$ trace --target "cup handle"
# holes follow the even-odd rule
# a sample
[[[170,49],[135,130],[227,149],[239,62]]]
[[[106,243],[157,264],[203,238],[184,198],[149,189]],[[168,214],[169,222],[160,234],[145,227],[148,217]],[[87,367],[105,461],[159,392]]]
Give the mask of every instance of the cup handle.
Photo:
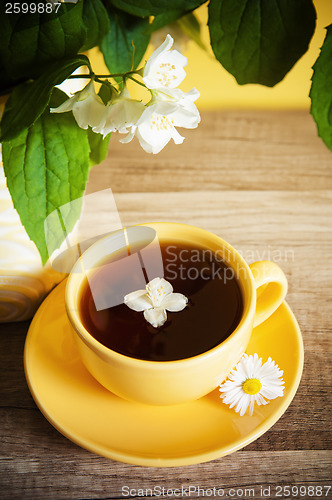
[[[279,266],[273,262],[269,261],[259,261],[249,265],[254,278],[256,289],[257,299],[255,316],[254,317],[254,327],[257,326],[273,314],[283,301],[286,295],[288,287],[287,278]]]

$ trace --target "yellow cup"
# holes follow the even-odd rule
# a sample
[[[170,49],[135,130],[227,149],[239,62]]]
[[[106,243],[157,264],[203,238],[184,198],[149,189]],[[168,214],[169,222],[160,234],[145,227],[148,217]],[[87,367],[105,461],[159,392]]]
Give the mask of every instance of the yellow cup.
[[[221,256],[233,270],[241,288],[244,309],[241,320],[229,337],[217,346],[208,351],[190,358],[173,361],[149,361],[132,358],[111,350],[100,343],[86,330],[81,321],[79,307],[86,278],[80,271],[82,267],[82,259],[89,263],[89,268],[99,265],[109,253],[112,246],[118,250],[119,246],[118,232],[113,233],[98,241],[87,250],[75,265],[67,281],[65,299],[67,314],[74,331],[81,357],[87,369],[102,385],[118,396],[130,400],[151,405],[166,405],[177,404],[200,398],[213,390],[225,379],[244,353],[249,342],[254,327],[264,321],[277,309],[284,299],[287,292],[287,280],[282,270],[275,263],[268,261],[255,262],[249,266],[238,252],[223,239],[205,230],[192,226],[174,223],[150,223],[140,225],[149,227],[156,231],[159,241],[171,241],[175,243],[189,243],[194,246],[207,248]]]

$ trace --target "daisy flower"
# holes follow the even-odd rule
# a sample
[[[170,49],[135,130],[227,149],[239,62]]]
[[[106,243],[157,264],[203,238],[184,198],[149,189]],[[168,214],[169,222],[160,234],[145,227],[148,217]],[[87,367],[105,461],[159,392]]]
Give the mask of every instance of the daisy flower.
[[[263,365],[262,360],[255,352],[254,356],[245,354],[243,356],[239,362],[229,375],[227,380],[221,384],[219,390],[224,403],[229,405],[230,408],[235,407],[235,411],[240,413],[243,417],[249,406],[249,415],[253,414],[255,402],[259,405],[266,405],[270,400],[283,396],[284,388],[284,382],[282,378],[283,372],[270,357]]]

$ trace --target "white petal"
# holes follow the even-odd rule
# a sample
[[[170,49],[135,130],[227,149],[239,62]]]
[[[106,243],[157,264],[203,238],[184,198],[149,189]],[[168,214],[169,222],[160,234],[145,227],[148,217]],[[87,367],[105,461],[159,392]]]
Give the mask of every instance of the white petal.
[[[148,153],[158,154],[168,143],[171,139],[171,132],[168,130],[153,133],[153,134],[149,133],[148,125],[143,124],[137,128],[136,135],[139,141],[142,148]]]
[[[116,96],[108,103],[106,116],[104,121],[102,124],[100,133],[103,133],[104,137],[111,132],[118,131],[121,133],[127,133],[131,127],[135,126],[140,117],[145,109],[145,104],[140,101],[131,99],[128,89],[125,87],[120,94]],[[122,142],[129,142],[133,138],[133,134],[130,138],[120,141]],[[99,133],[99,130],[95,131]]]
[[[281,388],[275,387],[275,388],[270,386],[268,387],[263,387],[260,392],[261,395],[266,398],[271,400],[276,398],[279,397],[283,396],[283,393],[284,387],[279,387]]]
[[[144,75],[148,73],[151,66],[155,61],[158,57],[159,55],[168,50],[172,47],[174,41],[170,34],[167,34],[167,35],[164,42],[152,53],[146,64],[144,72]]]
[[[144,316],[147,321],[154,327],[156,328],[161,326],[166,322],[167,318],[167,314],[165,310],[161,308],[152,308],[154,309],[145,310],[144,312]]]
[[[103,103],[102,99],[97,95],[95,90],[94,81],[91,79],[87,85],[79,92],[77,93],[79,101],[84,100],[90,96],[94,97],[97,100],[101,103]]]
[[[141,102],[126,99],[121,102],[116,103],[111,107],[109,115],[106,121],[106,127],[108,123],[113,127],[121,133],[126,133],[129,127],[136,125],[137,122],[145,109],[145,105]]]
[[[173,43],[173,38],[168,34],[163,44],[157,49],[156,49],[147,62],[145,68],[143,76],[143,80],[146,86],[150,89],[163,88],[161,87],[170,88],[175,88],[182,82],[186,75],[186,74],[183,68],[188,62],[186,58],[176,50],[169,50]]]
[[[175,144],[182,144],[185,138],[179,134],[179,133],[174,127],[172,131],[172,138]]]
[[[151,281],[146,286],[149,296],[153,303],[154,307],[160,307],[162,303],[166,296],[172,293],[173,289],[172,285],[167,281],[163,278],[156,278]]]
[[[253,414],[253,413],[255,402],[255,398],[253,397],[250,398],[249,414],[251,417]]]
[[[258,405],[264,405],[268,404],[268,401],[265,400],[263,396],[259,393],[254,396],[255,397],[255,401],[256,401]]]
[[[243,394],[240,400],[236,406],[235,409],[236,412],[240,412],[240,416],[242,416],[245,414],[248,407],[250,403],[250,396],[244,393]],[[231,405],[230,407],[232,407]]]
[[[63,102],[61,105],[56,108],[50,108],[50,112],[53,113],[59,113],[71,111],[73,108],[73,106],[76,102],[78,98],[78,96],[77,94]]]
[[[169,102],[176,102],[183,98],[184,94],[184,92],[180,89],[179,89],[157,88],[159,89],[154,89],[153,94],[152,101],[150,102],[155,103],[164,101]]]
[[[135,291],[128,294],[124,297],[124,303],[131,309],[135,311],[140,312],[153,307],[152,303],[146,291],[147,290],[137,290],[139,291]]]
[[[191,102],[193,109],[189,110],[183,107],[179,106],[174,112],[170,114],[169,118],[174,122],[174,127],[180,127],[192,129],[197,127],[200,121],[200,115],[195,105]]]
[[[225,393],[223,392],[221,396],[223,398],[223,402],[226,404],[231,404],[229,403],[235,402],[232,404],[234,404],[242,397],[243,393],[242,388],[234,387],[233,390],[230,390]]]
[[[106,126],[106,122],[108,118],[110,110],[110,106],[108,103],[108,105],[104,107],[103,113],[98,124],[93,127],[93,132],[102,134],[105,138],[110,132],[115,132],[115,128],[112,128],[108,126]]]
[[[194,87],[184,95],[185,98],[193,102],[197,100],[200,96],[200,92]]]
[[[121,91],[120,94],[113,99],[113,102],[120,101],[124,99],[131,99],[131,97],[128,89],[125,85],[124,87]]]
[[[146,63],[143,75],[143,80],[145,84],[145,78],[149,78],[149,74],[151,70],[151,68],[156,62],[160,55],[169,50],[172,46],[174,41],[172,37],[168,34],[166,37],[164,42],[152,53],[150,57]]]
[[[150,290],[152,290],[161,286],[168,292],[166,293],[172,293],[173,291],[173,287],[170,282],[169,282],[163,278],[162,278],[157,277],[153,279],[147,284],[147,288]]]
[[[187,297],[180,293],[171,293],[165,297],[161,304],[162,307],[171,312],[178,312],[184,309],[187,305],[188,301]]]
[[[127,143],[131,142],[131,141],[134,137],[135,136],[136,128],[137,127],[133,126],[126,137],[122,138],[119,142],[123,143]]]
[[[73,109],[73,114],[79,126],[84,129],[87,129],[89,126],[96,130],[102,120],[104,116],[105,110],[105,105],[98,100],[92,95],[83,100],[79,100],[74,104]]]
[[[159,103],[149,106],[145,110],[137,123],[137,130],[136,134],[143,148],[144,149],[155,154],[161,151],[171,139],[173,135],[174,126],[170,117],[172,112],[176,111],[176,105],[168,102],[159,102]]]
[[[149,72],[144,74],[143,80],[146,86],[150,89],[155,89],[164,87],[167,88],[175,88],[179,86],[186,76],[186,71],[182,68],[187,65],[188,60],[177,51],[173,50],[166,53],[161,54],[155,62],[151,66]]]

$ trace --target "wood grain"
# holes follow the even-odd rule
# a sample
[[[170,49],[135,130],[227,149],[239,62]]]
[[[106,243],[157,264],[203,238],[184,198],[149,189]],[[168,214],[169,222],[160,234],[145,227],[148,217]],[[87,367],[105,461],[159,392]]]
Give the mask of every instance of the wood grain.
[[[310,116],[301,112],[240,112],[206,113],[198,131],[190,131],[183,146],[169,146],[158,156],[148,156],[136,144],[122,145],[113,137],[108,157],[102,165],[92,170],[88,193],[111,187],[123,225],[156,220],[182,222],[197,225],[220,235],[240,250],[248,262],[263,259],[275,260],[283,269],[289,281],[288,301],[301,326],[305,349],[305,362],[302,380],[294,400],[282,418],[265,434],[242,450],[221,459],[193,466],[163,469],[139,467],[118,463],[93,454],[73,444],[54,429],[38,410],[28,390],[24,376],[23,359],[24,342],[29,322],[2,325],[0,335],[1,376],[0,381],[0,499],[120,499],[124,484],[135,489],[161,487],[172,489],[193,486],[223,488],[230,499],[229,488],[236,488],[234,498],[246,498],[244,489],[254,488],[255,498],[276,498],[276,487],[281,485],[331,485],[332,448],[331,435],[331,313],[332,279],[331,252],[332,244],[332,155],[316,136],[315,127]],[[100,202],[97,214],[90,214],[87,225],[94,224],[99,233],[110,231],[110,215],[105,194],[99,192]],[[162,494],[159,498],[180,498]],[[300,498],[316,498],[308,493]],[[323,498],[332,498],[332,490]],[[267,495],[261,493],[261,485]],[[201,494],[191,498],[203,498]]]
[[[155,192],[212,190],[306,190],[331,189],[332,185],[331,173],[332,163],[331,153],[317,136],[315,123],[309,113],[298,111],[271,112],[267,111],[225,111],[202,113],[202,122],[197,130],[184,130],[185,140],[180,148],[171,142],[159,155],[149,155],[139,148],[135,139],[131,144],[122,144],[118,142],[119,137],[115,135],[111,138],[109,154],[103,164],[93,169],[91,179],[94,189],[98,190],[110,186],[114,192]]]

